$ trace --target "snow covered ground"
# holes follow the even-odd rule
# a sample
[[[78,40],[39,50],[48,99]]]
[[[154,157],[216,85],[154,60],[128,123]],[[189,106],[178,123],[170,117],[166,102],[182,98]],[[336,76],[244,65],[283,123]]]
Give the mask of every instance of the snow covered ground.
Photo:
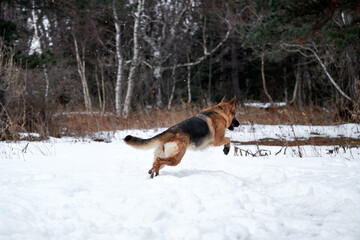
[[[272,151],[271,155],[266,157],[234,156],[234,148],[226,157],[220,148],[211,147],[202,151],[188,151],[179,166],[162,168],[159,176],[151,180],[146,172],[152,165],[153,150],[140,151],[125,145],[121,139],[130,133],[137,136],[151,136],[161,130],[130,130],[113,133],[99,133],[107,142],[95,142],[89,139],[62,138],[39,142],[0,143],[0,239],[147,239],[295,239],[341,239],[360,240],[360,149],[342,149],[337,153],[327,154],[327,150],[335,146],[302,146],[303,158],[296,157],[297,147],[275,156],[280,147],[259,146]],[[242,126],[235,131],[226,133],[234,140],[252,140],[267,137],[292,138],[295,131],[296,137],[327,136],[360,137],[359,125],[348,124],[330,127],[310,126],[294,126],[294,132],[290,126]],[[255,149],[255,146],[240,146],[246,149]]]

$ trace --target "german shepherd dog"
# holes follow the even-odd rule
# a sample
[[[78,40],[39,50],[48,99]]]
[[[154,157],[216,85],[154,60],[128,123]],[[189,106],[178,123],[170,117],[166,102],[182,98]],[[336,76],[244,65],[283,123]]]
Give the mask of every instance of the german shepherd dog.
[[[126,144],[130,145],[136,148],[144,149],[146,148],[157,147],[155,151],[153,166],[148,172],[153,179],[154,174],[159,175],[159,170],[166,165],[171,166],[175,166],[179,164],[187,149],[189,147],[193,146],[198,149],[203,149],[206,147],[211,145],[216,146],[224,145],[223,151],[226,156],[229,152],[230,148],[230,139],[225,136],[226,127],[231,130],[240,125],[239,124],[235,117],[235,97],[229,101],[224,97],[220,103],[212,107],[203,110],[197,115],[183,121],[171,127],[165,131],[149,139],[142,139],[130,135],[126,136],[124,140]]]

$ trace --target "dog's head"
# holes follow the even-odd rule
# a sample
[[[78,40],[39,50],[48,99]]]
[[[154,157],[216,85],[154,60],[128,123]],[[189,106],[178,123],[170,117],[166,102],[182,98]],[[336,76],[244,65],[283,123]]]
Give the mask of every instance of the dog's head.
[[[235,107],[236,97],[232,98],[229,102],[225,96],[217,106],[217,108],[219,108],[224,112],[227,117],[227,118],[229,125],[230,126],[227,126],[229,130],[234,130],[234,127],[236,127],[240,125],[240,124],[235,117]]]

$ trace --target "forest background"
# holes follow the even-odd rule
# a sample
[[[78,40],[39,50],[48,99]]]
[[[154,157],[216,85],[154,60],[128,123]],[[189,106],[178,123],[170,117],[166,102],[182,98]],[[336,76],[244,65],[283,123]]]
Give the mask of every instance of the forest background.
[[[359,76],[360,50],[360,3],[356,0],[324,0],[306,1],[274,0],[270,1],[222,0],[131,0],[127,1],[117,0],[9,0],[0,2],[0,123],[2,140],[16,139],[19,132],[36,132],[43,136],[79,135],[94,131],[134,128],[167,127],[197,112],[203,107],[216,103],[225,95],[237,97],[240,122],[320,124],[330,124],[342,122],[360,122],[360,84]],[[248,102],[269,102],[270,108],[252,110]],[[278,102],[286,103],[279,107]]]

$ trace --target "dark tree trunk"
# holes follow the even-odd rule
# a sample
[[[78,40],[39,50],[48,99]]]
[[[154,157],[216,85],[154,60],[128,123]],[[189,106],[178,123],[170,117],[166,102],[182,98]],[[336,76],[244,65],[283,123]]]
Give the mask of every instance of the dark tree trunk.
[[[351,100],[352,98],[354,102],[360,103],[360,93],[359,93],[357,88],[356,87],[356,83],[359,79],[359,74],[360,68],[359,70],[358,54],[356,50],[353,45],[351,45],[347,47],[346,52],[346,60],[348,72],[349,80],[349,88]]]
[[[262,52],[261,57],[261,73],[262,77],[263,87],[264,92],[268,99],[271,105],[273,105],[273,101],[272,98],[268,92],[266,83],[264,67],[264,52]]]
[[[237,54],[237,50],[235,42],[234,41],[231,45],[231,77],[233,94],[236,96],[237,102],[240,102],[243,106],[244,101],[244,97],[242,91],[240,90],[239,83],[239,74],[238,76],[239,66]]]

